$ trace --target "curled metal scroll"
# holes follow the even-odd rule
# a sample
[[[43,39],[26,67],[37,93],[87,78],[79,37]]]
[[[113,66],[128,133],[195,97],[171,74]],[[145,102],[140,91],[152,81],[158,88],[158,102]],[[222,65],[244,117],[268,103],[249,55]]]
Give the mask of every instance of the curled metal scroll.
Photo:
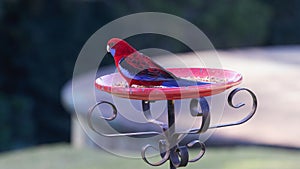
[[[168,144],[166,140],[160,140],[159,143],[159,149],[158,149],[153,146],[149,144],[144,147],[143,148],[141,152],[142,159],[148,164],[152,166],[159,166],[163,164],[169,159],[170,155],[170,150],[168,150],[169,145],[166,144]],[[160,161],[156,162],[151,162],[147,159],[146,154],[147,150],[151,148],[155,150],[159,151],[162,158]]]
[[[228,99],[228,104],[232,107],[237,109],[242,107],[245,106],[245,103],[241,103],[234,105],[233,103],[233,99],[236,94],[241,91],[246,91],[251,95],[252,99],[252,108],[250,112],[247,116],[240,120],[232,123],[219,124],[214,126],[210,126],[209,129],[216,128],[226,127],[231,126],[238,125],[242,124],[246,122],[250,119],[252,118],[256,111],[257,107],[257,99],[254,93],[250,90],[246,88],[236,88],[229,94]]]
[[[191,129],[188,131],[184,132],[180,132],[177,134],[197,134],[202,133],[209,129],[225,127],[243,124],[244,123],[251,119],[255,113],[257,109],[257,99],[254,93],[250,90],[246,88],[237,88],[230,92],[227,100],[229,105],[234,108],[237,109],[242,107],[245,106],[245,103],[233,104],[233,99],[236,94],[241,91],[245,91],[249,93],[252,99],[252,108],[250,112],[247,116],[240,120],[236,122],[231,123],[219,124],[211,126],[209,126],[210,122],[210,114],[209,105],[206,99],[204,98],[200,98],[199,101],[196,99],[192,99],[190,103],[190,112],[192,116],[202,116],[202,122],[200,128]],[[200,112],[199,113],[197,109],[199,103],[200,106],[202,111]]]
[[[158,125],[162,130],[164,130],[169,127],[166,126],[168,125],[164,123],[153,118],[152,115],[150,108],[150,101],[142,100],[142,107],[144,115],[148,122]]]
[[[115,119],[116,118],[118,113],[117,109],[115,105],[107,101],[101,101],[99,102],[98,102],[93,106],[90,108],[87,114],[87,119],[89,128],[91,129],[98,134],[107,137],[115,137],[128,136],[132,136],[149,135],[158,135],[162,133],[153,131],[145,132],[141,132],[123,133],[108,133],[110,134],[103,133],[95,129],[92,122],[92,115],[96,107],[100,106],[101,104],[105,104],[109,105],[112,109],[112,115],[109,117],[105,117],[101,115],[97,117],[99,117],[107,121],[111,121]]]
[[[209,105],[207,101],[204,97],[202,97],[198,99],[192,99],[190,103],[190,112],[192,116],[201,117],[202,117],[201,124],[200,128],[191,129],[185,132],[180,132],[176,134],[199,134],[205,132],[209,129],[210,121],[210,114]],[[198,104],[200,106],[201,110],[201,112],[199,112],[198,108]]]
[[[163,164],[169,159],[176,168],[185,166],[189,163],[188,158],[189,158],[188,149],[186,146],[176,146],[170,149],[168,149],[169,145],[166,145],[166,141],[160,141],[159,144],[159,149],[158,149],[153,146],[149,144],[145,146],[142,150],[141,155],[143,160],[148,164],[152,166],[159,166]],[[147,159],[146,154],[147,150],[151,148],[158,151],[159,151],[162,158],[160,161],[156,162],[151,162]]]
[[[198,140],[194,140],[184,146],[179,146],[177,145],[171,148],[170,149],[170,144],[165,140],[160,140],[159,143],[159,149],[149,144],[144,147],[141,152],[142,159],[148,164],[152,166],[159,166],[163,164],[168,160],[170,160],[170,161],[175,168],[182,167],[186,166],[189,162],[195,162],[202,158],[205,153],[205,144],[201,142]],[[159,151],[160,155],[162,159],[160,161],[156,162],[151,162],[147,159],[146,154],[146,152],[151,148],[158,151]],[[193,159],[189,159],[189,148],[191,148],[195,146],[195,145],[199,145],[200,146],[200,150],[198,154]]]
[[[189,155],[188,150],[186,146],[177,146],[175,147],[170,150],[170,159],[172,163],[175,168],[182,167],[186,166],[188,163]]]
[[[206,149],[205,148],[205,144],[199,141],[199,140],[195,140],[191,142],[186,145],[188,148],[191,148],[196,145],[199,144],[201,150],[200,151],[195,158],[189,160],[189,162],[195,162],[202,158],[205,153]]]
[[[117,110],[115,106],[111,103],[106,101],[100,101],[102,102],[97,102],[95,105],[90,108],[88,112],[88,116],[91,117],[93,112],[95,108],[102,104],[107,104],[111,107],[113,111],[111,116],[109,117],[105,117],[100,115],[99,117],[102,119],[109,121],[114,120],[117,116]],[[91,122],[91,118],[89,118],[89,123]]]
[[[193,107],[193,103],[196,103],[200,105],[201,111],[202,112],[198,112],[197,116],[201,116],[202,118],[202,122],[200,128],[193,131],[193,130],[189,132],[197,134],[205,132],[209,128],[210,122],[210,112],[209,105],[207,101],[204,97],[201,97],[198,102],[194,102],[198,100],[194,99],[192,99],[190,103],[190,110],[192,113]],[[197,106],[196,104],[195,106]]]

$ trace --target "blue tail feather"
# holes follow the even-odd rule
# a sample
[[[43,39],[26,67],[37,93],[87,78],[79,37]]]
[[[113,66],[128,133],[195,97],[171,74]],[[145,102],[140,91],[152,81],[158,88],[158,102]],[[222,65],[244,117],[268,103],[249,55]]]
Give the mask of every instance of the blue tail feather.
[[[166,81],[162,83],[162,86],[171,87],[179,87],[192,86],[196,86],[210,84],[209,82],[202,82],[189,80],[183,79],[175,79],[177,80],[173,79],[175,80]]]

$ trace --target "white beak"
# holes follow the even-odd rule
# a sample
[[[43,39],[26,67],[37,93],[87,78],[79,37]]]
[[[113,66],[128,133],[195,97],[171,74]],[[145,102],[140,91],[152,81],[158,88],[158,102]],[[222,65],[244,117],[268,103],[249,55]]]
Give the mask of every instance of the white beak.
[[[110,53],[110,48],[108,44],[106,48],[108,53],[109,51]]]

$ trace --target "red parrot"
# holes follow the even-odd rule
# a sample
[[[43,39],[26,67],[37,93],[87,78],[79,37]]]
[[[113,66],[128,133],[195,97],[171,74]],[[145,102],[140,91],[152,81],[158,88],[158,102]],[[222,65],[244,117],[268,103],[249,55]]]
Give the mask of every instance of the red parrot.
[[[190,86],[210,84],[207,82],[203,82],[188,80],[177,77],[172,73],[168,71],[155,62],[149,57],[139,52],[125,41],[117,38],[113,38],[108,41],[107,46],[107,51],[113,56],[117,69],[124,79],[128,82],[129,86],[133,85],[154,86],[176,87],[183,86]]]

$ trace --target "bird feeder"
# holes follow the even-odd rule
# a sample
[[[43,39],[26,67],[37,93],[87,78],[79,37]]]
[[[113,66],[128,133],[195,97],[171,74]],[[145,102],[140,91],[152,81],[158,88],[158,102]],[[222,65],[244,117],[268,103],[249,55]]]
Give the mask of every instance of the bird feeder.
[[[97,130],[92,118],[96,108],[101,105],[105,104],[111,107],[112,112],[110,116],[96,116],[107,121],[114,121],[118,116],[119,111],[114,102],[110,102],[106,100],[101,100],[91,107],[88,114],[88,125],[93,132],[102,136],[109,137],[122,137],[126,136],[139,137],[143,137],[157,135],[161,136],[157,144],[157,148],[155,146],[145,142],[145,145],[141,149],[141,158],[148,164],[152,166],[160,166],[169,160],[170,169],[186,166],[190,162],[195,162],[202,158],[206,150],[204,142],[197,139],[190,141],[186,145],[178,144],[183,137],[187,135],[200,135],[212,129],[238,125],[247,122],[255,114],[257,107],[257,99],[254,93],[250,90],[246,88],[236,88],[229,92],[227,99],[228,105],[234,109],[238,109],[246,105],[244,103],[234,104],[233,99],[238,92],[245,92],[251,96],[252,102],[252,106],[251,110],[245,117],[238,121],[224,124],[211,124],[211,116],[210,105],[207,98],[224,92],[238,85],[242,82],[242,75],[234,71],[221,69],[203,68],[173,68],[168,70],[178,77],[184,78],[207,79],[212,83],[202,85],[175,87],[148,87],[140,86],[130,87],[126,85],[126,81],[121,77],[119,73],[114,73],[98,77],[95,81],[96,89],[106,92],[114,96],[126,99],[139,100],[142,106],[142,112],[147,122],[156,125],[160,130],[150,130],[134,132],[114,133],[104,133]],[[200,122],[198,126],[184,131],[176,132],[176,113],[174,101],[182,99],[191,99],[189,104],[190,112],[185,112],[190,114],[195,118],[201,118]],[[160,101],[166,99],[167,115],[167,122],[160,121],[154,117],[151,111],[151,104],[156,101]],[[150,161],[146,153],[152,149],[157,149],[160,155],[160,160],[155,162]],[[199,153],[192,158],[188,150],[194,146],[200,148]]]

